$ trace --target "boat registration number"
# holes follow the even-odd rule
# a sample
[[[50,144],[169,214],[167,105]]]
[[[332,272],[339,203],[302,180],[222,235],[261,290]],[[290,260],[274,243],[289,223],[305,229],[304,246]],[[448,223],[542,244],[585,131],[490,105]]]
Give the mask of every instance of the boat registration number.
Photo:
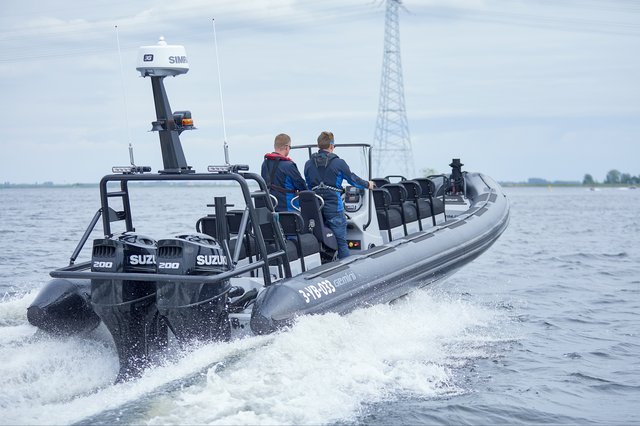
[[[336,288],[331,281],[327,280],[320,281],[321,282],[307,286],[300,290],[298,290],[304,299],[306,303],[310,303],[310,301],[319,299],[330,294],[335,293]]]

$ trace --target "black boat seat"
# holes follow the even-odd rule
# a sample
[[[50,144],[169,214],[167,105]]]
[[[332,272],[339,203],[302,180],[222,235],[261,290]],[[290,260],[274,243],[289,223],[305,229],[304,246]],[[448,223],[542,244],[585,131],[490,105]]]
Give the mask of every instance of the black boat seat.
[[[304,227],[304,221],[300,213],[291,211],[293,212],[278,212],[278,222],[285,238],[285,242],[287,246],[287,251],[290,262],[296,260],[300,259],[302,269],[306,271],[306,266],[304,261],[304,257],[320,252],[320,245],[314,235],[306,231]],[[266,227],[262,226],[263,236],[267,242],[271,243],[275,251],[275,239],[271,227]],[[294,256],[289,252],[294,249]]]
[[[400,181],[408,180],[402,175],[388,175],[384,177],[388,182],[393,183],[402,182]],[[397,181],[392,182],[391,178],[392,179],[394,179]]]
[[[399,183],[404,186],[407,191],[407,200],[413,203],[417,210],[420,230],[422,230],[422,219],[426,219],[433,216],[431,206],[433,200],[434,202],[434,214],[437,214],[435,204],[442,205],[442,200],[435,200],[427,195],[423,196],[422,186],[416,180],[406,180]],[[435,226],[435,218],[432,218],[433,225]]]
[[[375,186],[379,188],[383,187],[385,185],[390,183],[389,179],[385,178],[372,178],[371,181],[374,182]]]
[[[244,236],[239,237],[238,234],[244,210],[229,210],[226,214],[228,230],[230,235],[229,248],[232,255],[233,255],[237,241],[241,237],[242,246],[240,250],[240,255],[238,260],[257,255],[259,251],[255,236],[251,233],[245,232]],[[196,227],[197,230],[218,239],[216,225],[216,215],[208,215],[198,220]],[[268,227],[263,225],[263,229]],[[269,240],[264,242],[268,244]]]
[[[445,208],[444,203],[444,177],[436,176],[440,178],[440,186],[436,186],[436,183],[430,178],[418,178],[412,179],[420,185],[421,189],[420,199],[425,200],[430,203],[433,202],[434,214],[436,215],[444,213]]]
[[[289,240],[285,240],[285,246],[289,262],[291,262],[299,259],[298,251],[295,243]],[[276,250],[276,244],[272,242],[266,245],[267,251],[269,253],[274,253]],[[273,259],[268,263],[271,265],[276,265],[279,263],[277,259]]]
[[[217,239],[216,218],[214,215],[208,215],[198,220],[196,227],[197,231],[211,236]],[[255,240],[252,238],[248,238],[245,236],[241,243],[240,255],[238,260],[246,258],[250,252],[252,254],[257,251],[255,248]],[[230,232],[229,249],[232,256],[235,251],[235,248],[238,240],[237,229],[233,232],[230,225],[229,227]]]
[[[255,235],[244,232],[243,244],[241,250],[241,255],[239,259],[242,259],[244,253],[248,253],[250,257],[259,256],[260,251],[258,245]],[[267,253],[273,253],[277,251],[277,245],[271,224],[267,223],[264,223],[260,225]],[[292,241],[284,240],[288,261],[291,262],[299,259],[298,251],[296,246]],[[231,215],[227,215],[227,219],[235,222],[239,224],[238,215],[233,211]],[[280,264],[280,259],[273,259],[269,261],[269,265],[276,266]],[[237,239],[237,234],[235,234],[236,238],[231,240],[230,243],[235,249]],[[239,228],[232,228],[237,232]],[[242,216],[240,213],[240,220]]]
[[[398,183],[392,183],[384,186],[383,188],[388,190],[391,196],[391,205],[402,208],[403,218],[404,223],[410,223],[417,220],[417,212],[415,204],[409,201],[407,191],[404,186]]]
[[[318,240],[313,235],[309,233],[299,234],[297,237],[300,244],[300,254],[304,257],[320,252],[319,244]],[[296,241],[293,242],[296,243]]]
[[[397,207],[400,211],[404,234],[408,236],[407,224],[418,220],[418,213],[415,204],[407,200],[407,191],[403,185],[397,183],[385,184],[382,189],[386,189],[389,193],[391,197],[391,206]]]
[[[333,260],[337,251],[337,241],[331,229],[325,225],[321,209],[321,198],[312,191],[307,190],[298,192],[298,202],[301,210],[300,211],[303,221],[303,230],[307,231],[313,235],[320,244],[319,246],[321,259],[323,263]]]
[[[300,259],[302,269],[306,271],[306,266],[303,258],[320,252],[320,245],[316,237],[307,230],[304,225],[304,220],[301,214],[296,211],[277,212],[277,220],[284,235],[287,246],[287,250],[289,261]],[[271,225],[261,225],[261,231],[266,242],[272,246],[275,251],[275,238]],[[255,201],[256,207],[264,206],[264,200],[257,198]],[[291,243],[292,243],[295,249],[295,255],[291,255]]]
[[[386,230],[390,241],[392,238],[391,229],[402,225],[402,218],[400,208],[391,205],[391,196],[388,190],[383,188],[373,188],[372,192],[379,228],[381,230]]]
[[[434,190],[433,195],[435,197],[444,197],[445,193],[450,187],[451,183],[449,178],[445,175],[431,175],[426,177],[432,182],[434,186]]]
[[[417,210],[420,219],[428,217],[431,215],[431,211],[430,204],[429,200],[425,198],[421,198],[422,189],[419,183],[415,181],[411,180],[406,180],[399,183],[404,186],[407,193],[407,200],[414,204]]]
[[[282,212],[278,213],[279,217],[279,221],[285,237],[295,243],[298,250],[298,255],[303,257],[314,254],[319,252],[320,249],[318,239],[306,229],[304,225],[304,220],[301,214],[295,210],[290,212]]]
[[[325,225],[320,206],[320,202],[314,191],[300,191],[298,194],[301,213],[304,223],[304,229],[307,229],[311,233],[324,245],[332,249],[337,250],[337,242],[331,230]]]
[[[318,241],[315,236],[306,231],[301,213],[296,212],[278,212],[277,219],[283,232],[289,261],[300,260],[304,271],[305,268],[304,257],[318,253],[320,249]],[[234,254],[244,210],[229,210],[226,215],[229,232],[231,236],[229,243],[230,252]],[[251,256],[256,256],[260,252],[254,235],[249,233],[244,234],[239,260]],[[216,215],[209,215],[199,220],[197,226],[198,230],[216,238]],[[275,238],[271,224],[263,222],[260,226],[269,254],[275,251]]]

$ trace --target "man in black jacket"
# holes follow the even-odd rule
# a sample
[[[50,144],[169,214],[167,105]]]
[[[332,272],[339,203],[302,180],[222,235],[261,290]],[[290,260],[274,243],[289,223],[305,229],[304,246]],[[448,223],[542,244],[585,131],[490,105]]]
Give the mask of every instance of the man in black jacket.
[[[274,144],[274,152],[265,155],[261,170],[261,175],[265,181],[269,190],[277,199],[276,211],[292,211],[291,201],[295,196],[296,192],[306,189],[306,185],[296,165],[288,156],[291,146],[291,138],[285,134],[280,134],[275,137]]]
[[[338,244],[338,257],[343,258],[350,255],[346,238],[346,230],[347,224],[344,212],[344,206],[341,196],[343,191],[342,186],[343,180],[347,180],[352,185],[358,188],[367,188],[372,189],[374,186],[373,182],[362,179],[352,172],[346,162],[333,153],[334,149],[334,134],[325,130],[319,136],[317,140],[319,151],[313,154],[305,165],[304,172],[307,186],[323,198],[324,206],[322,211],[324,220],[335,236]]]

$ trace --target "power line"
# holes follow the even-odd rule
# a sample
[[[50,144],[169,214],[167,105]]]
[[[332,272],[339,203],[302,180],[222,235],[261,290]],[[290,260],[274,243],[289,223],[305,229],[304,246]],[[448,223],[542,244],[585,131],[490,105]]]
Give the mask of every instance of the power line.
[[[456,21],[470,21],[484,23],[493,23],[514,26],[525,26],[535,28],[574,32],[631,36],[640,36],[640,23],[576,17],[573,10],[574,15],[570,16],[558,15],[543,15],[531,13],[508,11],[485,10],[469,8],[433,7],[422,11],[421,16],[428,18],[438,18]]]
[[[383,177],[387,171],[392,170],[396,173],[400,173],[409,178],[413,178],[414,164],[407,117],[406,113],[400,49],[399,22],[398,9],[401,4],[400,0],[386,0],[384,50],[377,121],[373,145],[373,161],[375,177]]]
[[[208,30],[204,21],[202,26],[193,26],[192,16],[206,13],[199,4],[199,10],[194,6],[184,6],[168,14],[164,8],[147,14],[143,18],[136,14],[92,21],[86,20],[61,20],[48,24],[9,28],[8,24],[0,27],[0,64],[54,59],[98,54],[111,52],[111,32],[114,24],[118,23],[128,41],[124,40],[123,50],[136,49],[142,41],[148,39],[149,27],[163,25],[163,34],[179,26],[175,31],[186,37],[193,36],[206,37]],[[628,18],[629,13],[640,12],[634,1],[614,0],[601,1],[597,0],[564,1],[558,0],[530,0],[537,3],[536,13],[518,11],[511,0],[493,0],[493,4],[502,4],[509,7],[498,10],[457,7],[421,6],[413,13],[422,19],[441,19],[529,27],[545,30],[554,30],[609,35],[640,36],[640,23]],[[371,7],[372,1],[346,5],[341,2],[328,0],[322,3],[322,8],[317,8],[317,2],[312,0],[299,0],[293,9],[286,5],[271,6],[267,15],[247,15],[246,11],[235,8],[223,14],[216,13],[225,24],[224,32],[244,33],[248,30],[260,30],[278,32],[308,30],[326,25],[367,20],[378,14]],[[625,21],[600,15],[597,19],[577,16],[584,9],[607,11],[618,15],[625,13]],[[12,16],[3,16],[0,22],[7,20]],[[135,39],[131,36],[132,28],[136,35]],[[23,19],[15,22],[30,22]],[[377,5],[385,0],[377,0]]]

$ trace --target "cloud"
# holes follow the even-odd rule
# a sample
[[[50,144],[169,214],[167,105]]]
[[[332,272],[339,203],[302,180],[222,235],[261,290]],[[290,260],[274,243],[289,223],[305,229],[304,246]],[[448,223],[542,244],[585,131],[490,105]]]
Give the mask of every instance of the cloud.
[[[157,135],[148,131],[155,116],[149,80],[140,78],[135,69],[138,46],[152,44],[163,34],[169,43],[184,44],[192,67],[187,75],[165,80],[173,110],[191,109],[198,130],[183,136],[185,151],[200,171],[219,152],[224,134],[211,20],[215,16],[227,132],[234,159],[241,155],[255,167],[277,133],[288,132],[299,143],[312,143],[320,130],[331,129],[344,141],[372,142],[376,123],[383,47],[384,4],[367,0],[207,2],[125,1],[68,2],[63,8],[51,6],[31,7],[28,1],[5,4],[0,19],[0,78],[3,82],[3,99],[12,119],[0,141],[3,151],[0,181],[29,182],[39,180],[96,182],[112,164],[126,162],[128,141],[133,141],[138,161],[160,169]],[[637,42],[627,24],[639,16],[621,4],[577,8],[578,3],[469,1],[406,1],[400,16],[402,57],[406,109],[416,158],[431,167],[449,163],[451,154],[461,156],[497,179],[520,180],[539,169],[549,179],[584,175],[587,163],[595,176],[595,162],[609,157],[611,152],[626,152],[618,168],[623,170],[628,158],[637,158],[639,148],[630,142],[639,131],[633,120],[640,115],[638,73]],[[580,137],[588,148],[571,169],[536,152],[571,152]],[[114,27],[117,23],[124,72],[121,76]],[[612,32],[591,31],[599,26]],[[526,164],[531,170],[509,164]]]

